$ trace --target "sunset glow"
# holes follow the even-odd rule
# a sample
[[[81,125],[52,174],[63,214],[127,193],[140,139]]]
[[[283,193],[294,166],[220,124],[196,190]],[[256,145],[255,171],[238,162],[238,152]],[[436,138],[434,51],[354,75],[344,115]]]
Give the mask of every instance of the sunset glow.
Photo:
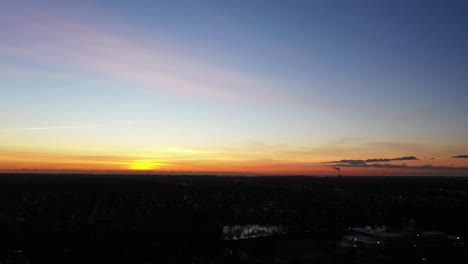
[[[165,164],[156,163],[152,161],[144,160],[137,160],[133,162],[135,163],[130,164],[129,169],[134,170],[151,170],[158,169]]]
[[[231,1],[222,5],[216,1],[205,4],[158,2],[112,4],[108,1],[79,1],[72,3],[57,1],[6,1],[0,2],[0,172],[42,171],[91,171],[101,173],[134,171],[262,174],[337,175],[334,166],[341,167],[345,175],[468,175],[468,108],[466,102],[468,94],[467,14],[453,12],[449,20],[438,11],[446,5],[422,2],[417,6],[375,2],[350,6],[327,3],[317,8],[312,0],[286,6],[286,1],[257,2]],[[131,10],[123,16],[121,8]]]

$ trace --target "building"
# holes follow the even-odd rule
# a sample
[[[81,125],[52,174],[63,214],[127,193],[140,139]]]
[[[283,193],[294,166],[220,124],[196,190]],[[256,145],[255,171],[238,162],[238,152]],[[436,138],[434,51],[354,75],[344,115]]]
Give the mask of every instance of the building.
[[[462,237],[450,235],[444,232],[436,231],[422,231],[414,228],[414,223],[412,227],[405,230],[398,231],[394,229],[390,231],[385,227],[360,227],[348,228],[341,240],[337,245],[337,253],[345,255],[382,255],[409,254],[426,254],[427,252],[434,253],[441,253],[453,250],[464,248],[464,240]]]

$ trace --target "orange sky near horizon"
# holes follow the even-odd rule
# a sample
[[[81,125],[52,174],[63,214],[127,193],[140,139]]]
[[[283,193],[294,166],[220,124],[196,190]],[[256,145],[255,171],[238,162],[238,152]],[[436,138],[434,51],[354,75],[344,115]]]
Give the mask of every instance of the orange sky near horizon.
[[[332,167],[339,166],[343,175],[427,175],[468,176],[468,159],[456,159],[449,156],[433,157],[422,157],[418,156],[416,160],[398,160],[378,163],[386,167],[357,167],[339,162],[330,164],[324,162],[354,159],[381,158],[396,158],[398,153],[383,157],[370,154],[350,155],[313,154],[313,149],[305,150],[300,148],[280,147],[273,150],[271,146],[245,146],[244,149],[231,149],[227,148],[217,149],[170,148],[164,147],[156,149],[143,149],[133,153],[122,151],[121,155],[115,154],[91,153],[83,156],[83,150],[76,154],[56,151],[42,152],[0,151],[0,172],[52,172],[61,171],[86,172],[91,171],[99,173],[124,172],[159,172],[205,172],[211,174],[236,173],[240,175],[256,174],[293,175],[316,175],[333,176],[339,173]],[[317,153],[328,151],[317,148]],[[371,165],[376,163],[371,162],[366,164]],[[429,169],[421,166],[431,166]],[[410,167],[399,167],[405,165]],[[437,168],[442,165],[442,169]]]

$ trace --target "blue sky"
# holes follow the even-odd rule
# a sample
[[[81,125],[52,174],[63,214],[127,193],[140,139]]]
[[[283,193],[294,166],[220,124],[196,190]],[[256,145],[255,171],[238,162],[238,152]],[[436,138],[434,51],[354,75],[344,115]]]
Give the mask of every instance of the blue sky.
[[[137,150],[145,148],[209,149],[212,155],[225,157],[227,168],[242,170],[266,156],[272,171],[284,165],[297,164],[297,172],[307,173],[309,163],[355,157],[364,159],[394,155],[440,155],[440,166],[453,164],[450,156],[467,152],[468,108],[465,101],[468,96],[468,33],[467,4],[463,1],[120,1],[2,1],[0,11],[0,111],[0,140],[6,153],[35,153],[39,155],[108,155],[113,152],[128,155],[127,165],[149,154]],[[22,158],[0,166],[6,168],[59,166]],[[275,146],[274,153],[290,153],[292,149],[311,148],[317,153],[281,159],[272,153],[271,146]],[[178,158],[159,150],[157,158],[147,162],[166,163]],[[209,167],[210,157],[190,156],[193,166]],[[68,129],[10,131],[12,128],[77,127]],[[356,139],[354,143],[330,149],[330,142],[344,142],[351,138]],[[88,165],[77,162],[64,167],[83,168]],[[250,155],[253,146],[257,146],[256,155]],[[402,147],[397,150],[389,148],[391,144]],[[375,150],[375,142],[384,144]],[[225,149],[238,149],[235,153]]]

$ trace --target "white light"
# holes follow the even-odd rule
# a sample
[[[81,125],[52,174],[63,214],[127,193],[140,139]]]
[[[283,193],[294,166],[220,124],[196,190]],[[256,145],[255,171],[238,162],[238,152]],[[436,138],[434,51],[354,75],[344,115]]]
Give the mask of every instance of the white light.
[[[458,240],[461,238],[459,237],[455,238]]]
[[[380,244],[380,241],[377,241],[378,244]]]

